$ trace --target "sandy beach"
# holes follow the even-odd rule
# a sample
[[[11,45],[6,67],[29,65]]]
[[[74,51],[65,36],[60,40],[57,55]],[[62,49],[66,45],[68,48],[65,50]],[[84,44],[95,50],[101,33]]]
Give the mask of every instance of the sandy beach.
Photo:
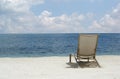
[[[69,60],[69,57],[46,57],[22,58],[0,58],[0,79],[120,79],[120,56],[116,56],[110,55],[106,56],[102,55],[104,56],[98,56],[96,57],[98,61],[101,66],[101,68],[81,68],[78,66],[77,68],[77,65],[73,57],[72,58],[72,62],[76,66],[72,67],[68,64],[67,64]]]

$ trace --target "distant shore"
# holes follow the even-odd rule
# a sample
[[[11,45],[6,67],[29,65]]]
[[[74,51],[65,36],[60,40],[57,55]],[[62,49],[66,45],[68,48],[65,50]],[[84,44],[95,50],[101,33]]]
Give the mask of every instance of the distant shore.
[[[96,58],[101,66],[101,68],[85,68],[75,67],[73,68],[68,65],[69,58],[68,56],[66,57],[55,56],[51,57],[34,57],[26,58],[28,57],[22,58],[8,58],[10,57],[4,58],[0,58],[0,78],[3,79],[82,79],[80,78],[85,79],[120,79],[120,56],[114,55],[99,55],[101,56],[96,56]],[[72,58],[72,63],[76,63],[73,57]]]

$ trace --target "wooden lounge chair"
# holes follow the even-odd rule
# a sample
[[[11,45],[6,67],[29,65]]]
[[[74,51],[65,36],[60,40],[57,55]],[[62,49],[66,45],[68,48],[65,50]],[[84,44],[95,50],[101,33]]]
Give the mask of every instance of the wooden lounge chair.
[[[96,51],[98,39],[98,35],[96,34],[88,34],[90,35],[85,34],[81,34],[79,37],[78,42],[78,46],[77,53],[75,56],[74,54],[76,62],[81,66],[83,64],[88,64],[89,67],[90,65],[90,64],[94,62],[96,65],[96,66],[100,67],[100,66],[96,59]]]

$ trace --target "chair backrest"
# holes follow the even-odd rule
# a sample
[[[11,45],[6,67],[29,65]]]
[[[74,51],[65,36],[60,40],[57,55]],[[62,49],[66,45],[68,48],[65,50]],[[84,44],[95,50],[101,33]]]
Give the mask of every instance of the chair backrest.
[[[77,55],[82,56],[91,56],[96,54],[96,50],[98,39],[98,35],[94,34],[89,35],[85,34],[81,34],[79,37],[78,42],[78,48]]]

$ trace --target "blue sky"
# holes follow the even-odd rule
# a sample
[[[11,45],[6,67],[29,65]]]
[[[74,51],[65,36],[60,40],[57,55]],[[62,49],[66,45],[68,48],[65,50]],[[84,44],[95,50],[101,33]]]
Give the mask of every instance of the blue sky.
[[[120,0],[0,0],[0,33],[97,33],[119,33],[120,31]]]
[[[66,14],[69,15],[75,12],[81,14],[87,13],[90,12],[95,13],[100,16],[102,16],[106,13],[112,10],[112,7],[116,6],[120,1],[120,0],[72,0],[64,1],[60,0],[62,1],[58,0],[60,1],[55,0],[57,1],[53,0],[46,0],[44,4],[40,4],[32,6],[31,9],[36,15],[39,15],[43,10],[47,10],[53,13],[54,16],[58,16],[62,14]]]

